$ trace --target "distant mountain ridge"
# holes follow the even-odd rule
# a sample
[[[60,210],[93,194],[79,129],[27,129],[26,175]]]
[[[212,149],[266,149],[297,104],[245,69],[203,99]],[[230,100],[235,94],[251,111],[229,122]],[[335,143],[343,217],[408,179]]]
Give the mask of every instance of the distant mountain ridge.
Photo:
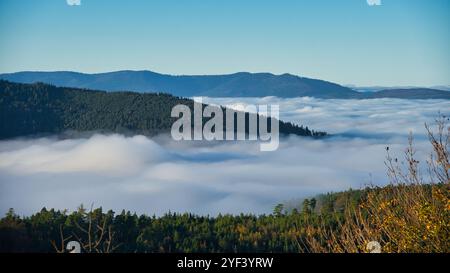
[[[377,92],[383,90],[402,90],[423,89],[430,89],[444,91],[450,91],[450,85],[448,86],[444,85],[430,86],[432,87],[424,86],[373,86],[366,86],[348,85],[344,85],[347,87],[356,91],[361,92]]]
[[[254,73],[242,72],[224,75],[205,75],[191,76],[183,75],[179,76],[163,74],[150,71],[137,71],[126,70],[121,71],[91,74],[67,71],[47,72],[20,72],[5,74],[0,74],[0,79],[21,83],[30,83],[41,82],[61,87],[69,87],[111,91],[162,92],[183,97],[201,96],[220,97],[254,97],[275,96],[285,98],[308,96],[312,97],[330,99],[359,99],[382,98],[427,99],[450,99],[450,92],[441,90],[422,88],[411,89],[412,93],[409,93],[408,89],[392,89],[375,92],[359,92],[347,87],[327,81],[307,78],[288,74],[276,75],[269,73]]]

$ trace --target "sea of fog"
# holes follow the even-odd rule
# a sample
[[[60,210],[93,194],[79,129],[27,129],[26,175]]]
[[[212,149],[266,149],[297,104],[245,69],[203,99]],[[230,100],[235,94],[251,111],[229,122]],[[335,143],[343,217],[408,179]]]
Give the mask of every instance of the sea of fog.
[[[246,104],[279,104],[281,119],[305,125],[312,129],[328,131],[333,137],[322,139],[291,137],[282,139],[278,150],[274,152],[260,152],[258,142],[176,142],[166,135],[161,135],[151,139],[143,136],[126,137],[121,135],[94,135],[88,138],[62,140],[56,137],[0,141],[0,213],[4,213],[10,208],[14,208],[17,213],[27,215],[37,211],[43,207],[74,210],[81,204],[119,211],[123,209],[151,215],[160,215],[168,211],[215,215],[219,213],[270,213],[275,204],[285,201],[296,200],[322,193],[363,187],[369,184],[387,184],[386,172],[384,164],[386,146],[390,146],[390,151],[401,158],[406,146],[409,132],[414,133],[417,156],[423,163],[430,151],[424,128],[424,122],[432,123],[439,113],[450,115],[450,102],[442,100],[411,100],[389,99],[357,100],[327,100],[311,98],[284,99],[273,97],[261,98],[203,98],[203,102],[224,105],[242,110]]]

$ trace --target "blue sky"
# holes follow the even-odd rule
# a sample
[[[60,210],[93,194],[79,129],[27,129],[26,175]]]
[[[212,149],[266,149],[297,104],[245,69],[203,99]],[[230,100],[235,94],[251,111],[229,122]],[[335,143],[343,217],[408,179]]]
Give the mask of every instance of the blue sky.
[[[231,73],[239,71],[285,73],[323,79],[344,84],[369,85],[419,85],[426,86],[450,84],[450,0],[381,0],[381,5],[369,6],[366,0],[272,0],[222,0],[81,0],[81,5],[71,6],[64,0],[0,0],[0,73],[27,70],[71,70],[85,72],[101,72],[126,69],[141,70],[146,69],[168,74],[216,74]]]

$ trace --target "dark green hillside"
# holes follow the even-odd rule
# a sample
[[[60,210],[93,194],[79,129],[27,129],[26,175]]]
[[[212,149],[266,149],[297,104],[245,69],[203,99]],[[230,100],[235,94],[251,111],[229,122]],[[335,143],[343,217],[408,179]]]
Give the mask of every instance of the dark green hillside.
[[[118,92],[111,93],[81,89],[55,87],[55,86],[40,83],[32,84],[19,84],[0,80],[0,139],[39,134],[50,134],[59,133],[70,130],[81,132],[92,131],[110,132],[151,135],[169,131],[175,119],[170,117],[172,107],[178,104],[184,104],[193,109],[193,101],[166,94],[156,93],[148,93]],[[293,134],[305,136],[320,136],[325,134],[311,131],[307,128],[300,127],[289,123],[280,122],[280,133]]]

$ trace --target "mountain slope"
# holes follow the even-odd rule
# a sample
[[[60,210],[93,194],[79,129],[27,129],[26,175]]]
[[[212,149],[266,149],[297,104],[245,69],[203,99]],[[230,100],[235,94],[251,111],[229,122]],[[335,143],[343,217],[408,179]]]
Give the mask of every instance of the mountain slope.
[[[39,134],[54,134],[72,130],[79,132],[93,131],[151,135],[169,132],[173,123],[177,119],[170,116],[172,107],[178,104],[184,104],[193,109],[194,101],[180,98],[168,94],[152,93],[115,92],[111,93],[82,89],[62,88],[40,83],[34,84],[19,84],[0,80],[0,139]],[[304,136],[322,136],[324,133],[310,131],[309,129],[280,121],[279,125],[280,133],[285,134],[294,134]]]

